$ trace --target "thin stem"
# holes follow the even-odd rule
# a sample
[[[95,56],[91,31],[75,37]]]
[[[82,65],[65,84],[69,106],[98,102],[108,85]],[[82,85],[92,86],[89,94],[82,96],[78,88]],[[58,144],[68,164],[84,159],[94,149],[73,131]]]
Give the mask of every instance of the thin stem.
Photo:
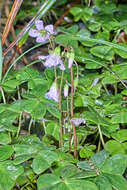
[[[98,128],[100,136],[100,139],[102,143],[103,147],[105,147],[105,145],[103,137],[100,126],[99,122],[98,124]]]
[[[1,86],[0,89],[2,96],[4,104],[6,104],[6,101],[4,92]]]
[[[72,133],[72,129],[69,129],[68,133],[69,131],[69,139],[68,137],[69,143],[69,153],[71,153],[71,145]],[[70,122],[69,113],[69,96],[67,94],[67,117]]]
[[[31,117],[29,124],[28,129],[29,136],[31,132],[31,128],[33,120]]]
[[[72,67],[70,68],[71,74],[71,115],[72,119],[74,115],[73,108],[73,104],[74,90],[74,85],[73,72],[73,68]],[[74,123],[72,122],[73,135],[74,139],[74,155],[76,159],[77,157],[77,140],[76,129]]]
[[[19,123],[17,132],[17,136],[18,138],[21,128],[21,123],[22,117],[22,113],[21,111],[19,118]]]
[[[46,135],[46,130],[45,119],[43,117],[42,122],[44,129]]]
[[[109,96],[110,95],[107,88],[105,84],[102,83],[103,86],[105,90],[107,95]]]
[[[117,83],[114,84],[115,96],[117,93]]]
[[[100,138],[99,140],[97,152],[101,151],[100,150],[100,147],[101,143]]]
[[[18,99],[21,100],[20,91],[19,90],[19,86],[17,87],[18,93]]]
[[[20,60],[23,56],[31,51],[36,48],[40,46],[42,46],[42,44],[38,44],[29,49],[19,56],[18,55],[17,59],[14,60],[6,72],[2,80],[3,81],[4,81],[8,74],[11,69],[16,62]]]
[[[63,81],[64,71],[62,71],[61,80],[60,84],[59,97],[59,105],[60,117],[59,121],[60,129],[60,138],[59,145],[62,149],[63,145],[63,127],[62,122],[63,124],[62,119],[62,111],[61,98],[62,87]]]

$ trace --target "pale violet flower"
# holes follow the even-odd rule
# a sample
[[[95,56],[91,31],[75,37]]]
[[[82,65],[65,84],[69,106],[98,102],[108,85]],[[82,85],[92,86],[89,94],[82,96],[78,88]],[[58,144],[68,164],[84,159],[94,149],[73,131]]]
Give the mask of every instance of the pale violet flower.
[[[71,58],[69,58],[68,63],[68,68],[70,69],[72,67],[73,63],[74,60]]]
[[[54,100],[56,102],[60,101],[59,100],[59,93],[57,87],[56,82],[54,82],[51,87],[48,93],[45,94],[45,96],[47,99]]]
[[[58,66],[59,65],[60,70],[65,70],[65,67],[59,55],[55,55],[55,53],[51,53],[53,54],[50,54],[46,56],[38,56],[38,59],[42,60],[41,61],[45,60],[45,62],[43,62],[43,64],[45,67],[49,67],[49,68]]]
[[[53,27],[53,25],[48,25],[44,27],[43,21],[39,20],[37,20],[36,19],[35,24],[36,29],[30,29],[29,33],[29,37],[30,36],[34,38],[36,38],[36,42],[39,43],[43,43],[48,40],[51,34],[53,34],[51,35],[55,34]]]
[[[76,126],[78,126],[82,123],[85,124],[86,122],[86,120],[82,118],[74,118],[70,120],[72,121],[71,122]]]
[[[67,97],[68,95],[69,88],[67,84],[65,84],[64,89],[64,97]]]
[[[72,49],[71,50],[70,52],[67,52],[68,64],[68,65],[69,70],[72,66],[74,61],[74,53]]]

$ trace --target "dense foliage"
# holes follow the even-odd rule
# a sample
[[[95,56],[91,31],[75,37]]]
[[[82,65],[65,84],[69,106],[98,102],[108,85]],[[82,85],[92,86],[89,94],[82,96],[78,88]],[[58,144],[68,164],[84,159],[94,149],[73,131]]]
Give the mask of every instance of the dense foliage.
[[[0,64],[1,74],[3,66],[3,75],[1,75],[0,88],[0,186],[0,190],[63,190],[126,190],[127,188],[127,124],[127,61],[127,4],[125,1],[109,0],[85,0],[72,2],[68,0],[60,0],[36,1],[28,0],[23,2],[19,12],[14,20],[13,25],[16,33],[20,35],[14,40],[11,32],[7,40],[25,52],[15,58],[5,70],[9,48],[3,45],[3,54],[5,58],[2,65],[2,48],[0,48]],[[23,62],[24,54],[29,63],[21,68]],[[30,22],[26,25],[24,30],[20,29],[19,25],[25,26],[24,22]]]

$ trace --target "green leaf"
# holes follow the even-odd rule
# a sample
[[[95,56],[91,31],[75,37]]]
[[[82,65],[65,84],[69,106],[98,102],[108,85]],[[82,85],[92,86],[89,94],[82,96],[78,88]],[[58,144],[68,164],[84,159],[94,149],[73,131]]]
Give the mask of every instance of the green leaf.
[[[122,142],[127,141],[127,129],[121,129],[121,130],[117,132],[112,134],[112,137],[116,140],[120,142]]]
[[[38,190],[44,190],[53,189],[53,186],[55,186],[61,182],[60,178],[59,177],[52,174],[45,174],[43,175],[42,175],[38,178],[37,183]],[[48,180],[48,184],[47,182]]]
[[[58,35],[55,39],[55,41],[57,44],[61,44],[67,47],[68,47],[72,46],[74,49],[78,48],[78,42],[74,40],[73,39],[71,34],[67,36],[63,34]]]
[[[48,88],[48,81],[40,77],[38,78],[34,78],[34,79],[29,81],[28,84],[28,88],[31,89],[36,89],[38,92],[38,85],[39,87],[39,91],[44,92],[46,92]],[[41,88],[42,86],[42,90]]]
[[[112,190],[112,186],[108,178],[101,174],[101,175],[97,177],[96,182],[96,183],[99,188],[99,190]]]
[[[89,31],[90,29],[92,32],[96,32],[100,30],[101,28],[101,23],[97,22],[90,22],[90,24],[88,24]]]
[[[85,161],[79,161],[77,164],[77,166],[83,170],[90,171],[94,170],[94,168],[92,168],[92,167],[88,161],[87,160]]]
[[[2,83],[3,89],[7,92],[13,92],[20,83],[19,81],[15,79],[10,79],[12,80],[7,80]]]
[[[47,106],[47,110],[55,117],[59,119],[60,117],[60,113],[58,109],[59,108],[57,108],[54,106],[50,104]]]
[[[19,113],[14,112],[7,110],[3,112],[0,114],[0,123],[5,125],[9,125],[13,123],[11,122],[15,122],[14,121],[19,115]]]
[[[110,125],[110,123],[109,123],[99,115],[99,114],[92,106],[88,105],[88,107],[90,111],[90,112],[87,111],[83,112],[83,117],[87,120],[92,121],[94,123],[98,124],[98,123],[107,126],[105,125]]]
[[[6,145],[10,143],[11,143],[11,139],[10,135],[6,132],[0,132],[0,144],[5,145]]]
[[[44,82],[44,84],[36,84],[32,90],[32,92],[31,93],[37,97],[38,97],[38,98],[42,96],[43,97],[47,91],[48,89],[48,82],[46,82],[48,81]],[[31,84],[31,86],[32,86],[32,85]]]
[[[14,151],[14,150],[11,145],[3,145],[5,146],[0,146],[0,161],[3,161],[9,158],[10,158]]]
[[[74,189],[72,190],[98,190],[98,189],[95,184],[89,181],[84,180],[80,180],[66,179],[63,180],[59,178],[59,177],[52,174],[43,174],[45,175],[41,175],[38,179],[37,182],[38,190],[46,190],[50,189],[55,190],[61,189],[68,190]],[[47,182],[48,180],[48,184]]]
[[[88,158],[94,155],[94,152],[88,147],[90,146],[86,147],[85,147],[81,149],[79,153],[81,158]],[[95,147],[96,149],[96,146]]]
[[[79,172],[78,171],[78,168],[74,165],[72,164],[68,164],[70,165],[67,165],[61,168],[60,175],[61,177],[66,178],[73,176],[74,178],[75,173]]]
[[[92,48],[91,48],[90,52],[94,55],[103,59],[110,61],[114,58],[114,53],[111,47],[106,46],[102,45],[104,46],[96,46]]]
[[[76,179],[84,179],[92,177],[96,177],[97,175],[97,174],[96,170],[91,171],[93,170],[89,171],[82,171],[77,173],[73,176],[72,177]]]
[[[34,119],[39,119],[43,118],[46,112],[46,105],[42,103],[37,101],[36,104],[36,105],[32,111],[31,114]]]
[[[115,48],[115,53],[122,57],[122,58],[127,59],[127,53],[126,52],[119,49],[120,50],[116,49]],[[122,43],[121,46],[123,46],[123,47],[127,48],[127,45]]]
[[[15,144],[14,147],[14,149],[16,153],[16,157],[19,156],[26,155],[30,155],[34,154],[38,152],[37,148],[33,145],[25,144]]]
[[[44,116],[46,112],[46,105],[40,101],[39,97],[38,99],[34,99],[24,100],[22,103],[22,109],[26,112],[30,113],[34,119],[39,119],[43,117],[44,117]]]
[[[9,131],[7,132],[12,132],[16,133],[18,129],[17,127],[10,124],[11,125],[1,125],[0,128],[0,132]]]
[[[70,9],[70,13],[74,16],[76,16],[80,14],[80,12],[81,14],[83,9],[80,7],[74,7]],[[77,19],[77,21],[78,21],[78,20]]]
[[[119,153],[123,154],[127,153],[126,152],[123,145],[121,144],[120,143],[120,142],[114,140],[110,140],[108,141],[107,141],[105,145],[105,149],[109,152],[110,152],[111,155],[119,154]]]
[[[33,169],[36,174],[39,174],[43,172],[47,169],[50,168],[52,163],[58,160],[58,158],[57,153],[56,153],[52,151],[48,151],[44,150],[45,151],[40,151],[40,152],[35,158],[33,161],[32,166]]]
[[[7,160],[9,161],[0,162],[0,189],[5,190],[11,190],[16,183],[16,181],[17,177],[21,175],[23,172],[24,171],[22,166],[15,166],[13,165],[13,161]]]
[[[31,80],[38,77],[39,76],[39,72],[37,70],[27,67],[26,67],[22,69],[16,74],[16,79],[19,81],[25,82],[26,81]]]
[[[50,134],[51,135],[57,140],[59,140],[59,127],[57,123],[55,122],[51,122],[47,124],[49,125],[46,126],[46,134]]]
[[[107,151],[103,150],[104,151],[101,151],[97,153],[93,156],[92,156],[90,160],[94,165],[95,167],[100,168],[102,167],[106,160],[109,156],[109,153]]]
[[[119,175],[105,174],[103,175],[106,176],[109,180],[112,185],[112,187],[116,189],[117,190],[123,190],[127,189],[127,182],[123,177]]]
[[[24,155],[18,156],[14,159],[13,163],[14,165],[18,165],[25,162],[26,161],[32,158],[33,156],[34,158],[36,154],[27,154],[29,155]]]
[[[117,113],[112,117],[111,122],[114,123],[127,123],[127,111],[122,111],[118,113]]]
[[[106,160],[100,169],[103,173],[115,174],[122,175],[124,172],[127,166],[127,156],[125,155],[119,154],[117,154],[113,156]]]

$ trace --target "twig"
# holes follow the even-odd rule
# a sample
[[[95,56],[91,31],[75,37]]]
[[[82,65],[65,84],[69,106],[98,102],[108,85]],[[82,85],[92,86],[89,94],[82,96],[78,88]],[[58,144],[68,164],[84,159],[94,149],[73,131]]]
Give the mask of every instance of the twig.
[[[74,7],[74,6],[80,2],[80,0],[76,0],[76,1],[70,4],[69,7],[65,12],[57,21],[54,26],[54,28],[55,30],[57,26],[61,24],[64,18],[65,17],[69,14],[70,8]]]

